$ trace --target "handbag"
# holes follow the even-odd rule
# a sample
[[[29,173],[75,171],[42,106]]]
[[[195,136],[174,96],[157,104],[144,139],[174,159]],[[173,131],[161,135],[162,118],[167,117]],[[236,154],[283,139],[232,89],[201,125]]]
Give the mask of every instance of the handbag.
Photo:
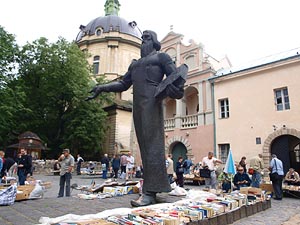
[[[200,174],[200,177],[207,178],[211,178],[211,172],[208,168],[204,168],[199,170]]]
[[[276,171],[275,173],[271,173],[269,174],[271,182],[272,181],[277,180],[279,177],[278,173]]]
[[[273,181],[277,180],[279,177],[278,173],[276,172],[272,173],[272,170],[271,173],[269,173],[270,180]],[[276,160],[274,159],[275,167],[277,172],[277,169]]]
[[[180,167],[179,169],[178,167],[178,173],[184,173],[184,168]]]

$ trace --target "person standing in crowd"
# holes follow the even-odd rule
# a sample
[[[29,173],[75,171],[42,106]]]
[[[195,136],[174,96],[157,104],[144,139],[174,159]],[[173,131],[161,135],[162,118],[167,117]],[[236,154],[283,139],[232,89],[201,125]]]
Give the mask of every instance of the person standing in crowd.
[[[112,160],[112,167],[114,174],[114,178],[116,179],[118,178],[118,174],[120,167],[120,158],[118,154],[114,155],[114,156]]]
[[[28,172],[31,167],[31,164],[30,159],[26,153],[26,151],[23,147],[21,150],[20,148],[20,155],[17,162],[18,164],[18,170],[17,172],[20,186],[21,185],[25,185],[25,182],[27,175]]]
[[[70,150],[69,149],[65,149],[64,148],[63,153],[58,159],[61,165],[60,176],[60,181],[59,186],[60,186],[59,190],[58,197],[63,197],[64,195],[64,188],[65,190],[65,195],[66,197],[70,197],[70,183],[72,178],[72,174],[71,174],[74,167],[75,162],[74,157],[70,154]]]
[[[123,179],[126,177],[126,173],[127,161],[127,156],[125,154],[121,154],[123,155],[120,157],[121,170],[121,174],[120,178]]]
[[[3,165],[1,172],[1,177],[7,176],[12,174],[8,174],[9,170],[15,163],[15,161],[11,158],[10,157],[6,158],[5,159],[5,154],[2,150],[3,154],[3,159],[2,157]]]
[[[27,152],[27,150],[24,151],[27,153],[24,153],[28,156],[29,162],[29,167],[26,172],[26,176],[29,174],[31,177],[33,174],[33,166],[32,159],[32,155]]]
[[[172,159],[172,155],[171,154],[167,154],[166,157],[166,165],[168,177],[170,184],[174,182],[173,178],[174,170],[174,163]]]
[[[204,157],[202,161],[202,167],[208,167],[208,168],[210,171],[210,178],[205,178],[205,186],[208,188],[216,189],[217,187],[217,181],[216,168],[216,164],[219,163],[220,163],[221,165],[222,161],[214,157],[214,153],[209,151],[208,156]]]
[[[107,179],[107,172],[109,169],[109,161],[108,154],[104,154],[104,156],[101,160],[102,168],[102,177],[103,179]]]
[[[126,173],[126,180],[134,178],[133,177],[133,172],[134,164],[135,160],[131,153],[132,152],[128,152],[127,160]]]
[[[81,165],[84,161],[84,159],[79,155],[81,154],[77,154],[77,168],[76,166],[77,175],[81,175]]]
[[[190,174],[190,169],[192,165],[193,167],[193,163],[191,159],[186,159],[184,162],[186,166],[184,169],[184,174]]]
[[[260,188],[261,178],[261,173],[264,168],[263,164],[262,155],[263,154],[259,154],[250,159],[250,163],[249,167],[253,169],[252,180],[252,187]]]
[[[0,178],[1,178],[6,174],[2,173],[2,169],[4,168],[4,157],[5,153],[2,151],[0,151]]]
[[[176,182],[179,187],[184,187],[184,179],[183,175],[184,173],[184,166],[185,166],[183,162],[183,158],[181,155],[178,159],[178,161],[176,163],[176,175],[177,177]]]
[[[272,179],[271,179],[274,192],[275,196],[274,199],[277,200],[282,200],[282,183],[284,175],[283,166],[283,164],[281,160],[277,158],[278,157],[274,154],[272,154],[272,158],[270,162],[270,168],[269,166],[270,173],[274,175]]]
[[[248,174],[244,172],[244,168],[242,166],[238,166],[237,171],[239,172],[237,173],[236,173],[233,179],[234,187],[233,189],[236,190],[240,190],[241,187],[249,187],[251,184],[251,180]]]
[[[243,156],[240,161],[239,164],[241,166],[244,168],[244,172],[247,173],[246,162],[246,158],[247,157]]]
[[[300,180],[299,173],[295,171],[295,169],[294,168],[290,168],[286,175],[284,179],[284,183],[288,184],[289,185],[293,185],[300,186]]]

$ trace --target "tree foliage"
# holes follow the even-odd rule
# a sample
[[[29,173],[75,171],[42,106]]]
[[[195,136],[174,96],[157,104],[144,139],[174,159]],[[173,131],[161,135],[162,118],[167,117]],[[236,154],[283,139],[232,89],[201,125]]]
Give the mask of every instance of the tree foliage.
[[[18,52],[18,48],[14,35],[10,34],[4,30],[4,28],[0,26],[0,88],[2,88],[6,85],[8,81],[12,79],[14,77],[12,77],[15,73],[14,68],[15,70],[15,65],[16,59]]]
[[[17,83],[16,76],[17,75],[16,62],[18,55],[19,48],[16,43],[14,35],[10,34],[4,30],[4,28],[0,26],[0,100],[0,146],[3,147],[9,143],[16,139],[17,135],[16,129],[19,125],[16,119],[16,114],[25,110],[22,103],[24,98],[24,93],[21,88],[17,85],[12,85]]]
[[[93,101],[88,102],[84,101],[91,87],[91,81],[89,77],[90,69],[84,54],[75,43],[70,43],[61,37],[56,43],[49,43],[46,38],[41,38],[31,43],[28,43],[21,48],[17,56],[18,67],[18,73],[17,80],[7,83],[11,90],[6,87],[5,92],[7,101],[3,107],[9,107],[8,101],[11,101],[11,105],[16,105],[20,103],[17,111],[11,112],[7,112],[7,117],[10,115],[13,121],[19,125],[15,127],[15,133],[21,133],[29,130],[37,134],[47,145],[52,150],[47,154],[52,153],[51,157],[56,157],[63,147],[67,147],[72,149],[73,153],[85,151],[85,154],[93,153],[101,151],[101,144],[104,138],[106,113],[102,110],[101,103],[106,100],[105,95],[100,97],[97,102]],[[0,129],[1,134],[8,132],[4,128],[8,128],[8,124],[4,124]]]

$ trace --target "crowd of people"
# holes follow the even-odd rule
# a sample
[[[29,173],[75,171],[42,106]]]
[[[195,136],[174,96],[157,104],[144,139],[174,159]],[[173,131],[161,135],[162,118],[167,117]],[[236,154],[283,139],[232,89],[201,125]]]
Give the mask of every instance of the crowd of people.
[[[191,159],[185,159],[180,155],[175,163],[171,154],[166,154],[166,169],[170,185],[174,182],[180,187],[184,187],[184,176],[187,174],[194,174],[200,177],[199,170],[205,170],[209,173],[204,177],[206,187],[213,189],[221,188],[225,193],[234,190],[238,190],[243,187],[254,187],[259,188],[262,181],[262,174],[268,169],[274,192],[274,199],[278,200],[282,200],[282,184],[293,185],[300,186],[300,178],[299,174],[294,168],[290,168],[288,172],[284,175],[283,164],[281,160],[274,154],[271,155],[272,158],[267,169],[265,169],[261,153],[251,158],[248,164],[244,155],[236,166],[236,174],[227,174],[224,169],[221,173],[218,169],[224,167],[223,162],[219,159],[215,158],[213,152],[209,152],[207,156],[203,158],[201,162],[195,165]],[[135,159],[129,151],[127,154],[116,154],[110,159],[107,154],[104,154],[100,161],[101,162],[102,178],[107,179],[109,174],[111,178],[117,179],[117,178],[129,180],[134,177],[138,178],[142,178],[143,174],[143,169],[142,165],[138,166],[135,165]],[[75,159],[71,154],[69,149],[64,149],[62,154],[54,164],[54,172],[60,176],[60,187],[58,197],[63,197],[65,188],[65,195],[70,197],[70,181],[72,177],[72,172],[76,169],[77,175],[81,175],[82,171],[93,173],[95,169],[95,163],[91,161],[88,163],[86,168],[82,168],[84,160],[79,153]],[[17,173],[19,185],[24,185],[27,177],[32,176],[33,170],[32,158],[23,147],[15,159],[6,157],[4,152],[0,150],[0,175],[2,180],[9,176],[12,169]]]
[[[184,187],[184,174],[192,174],[197,176],[201,176],[201,172],[198,171],[205,170],[209,172],[204,175],[205,186],[210,189],[216,189],[219,187],[225,192],[229,192],[235,190],[239,190],[243,187],[252,187],[259,188],[262,182],[262,175],[266,176],[268,174],[272,182],[274,198],[276,200],[282,200],[282,184],[284,183],[288,185],[295,185],[300,186],[300,178],[299,173],[292,168],[284,175],[283,164],[281,160],[274,154],[272,154],[268,167],[265,168],[262,157],[262,153],[250,158],[249,163],[246,162],[246,158],[244,155],[239,162],[235,164],[236,169],[236,173],[232,174],[226,173],[224,169],[220,172],[219,168],[224,168],[224,163],[219,159],[215,158],[213,152],[209,152],[207,156],[203,158],[201,162],[194,165],[190,159],[184,159],[181,155],[178,159],[174,166],[171,153],[166,155],[166,165],[168,177],[170,183],[175,182],[179,187]]]
[[[135,159],[129,151],[127,154],[121,154],[123,155],[116,154],[110,159],[106,153],[103,156],[100,160],[101,164],[101,170],[102,178],[106,179],[110,177],[108,175],[116,180],[118,178],[122,179],[131,180],[133,177],[140,178],[142,177],[142,166],[135,166]],[[76,165],[76,171],[77,175],[81,175],[83,170],[89,174],[95,174],[95,162],[91,161],[88,163],[86,168],[82,168],[82,164],[84,160],[79,153],[77,156],[76,161],[70,153],[70,149],[64,149],[62,154],[54,164],[55,168],[53,169],[59,169],[60,181],[60,186],[59,190],[58,197],[63,197],[65,193],[66,198],[70,196],[70,182],[72,178],[72,172]]]

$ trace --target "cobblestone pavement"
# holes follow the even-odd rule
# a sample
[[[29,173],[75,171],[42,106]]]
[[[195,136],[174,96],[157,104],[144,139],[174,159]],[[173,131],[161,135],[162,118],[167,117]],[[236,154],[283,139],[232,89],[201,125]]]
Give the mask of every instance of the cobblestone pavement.
[[[78,215],[93,214],[109,209],[122,208],[131,208],[130,204],[130,200],[138,198],[138,194],[133,194],[110,198],[89,200],[85,200],[77,198],[76,197],[79,191],[75,190],[72,191],[72,197],[57,198],[59,176],[35,175],[34,177],[39,180],[52,182],[52,187],[46,190],[43,199],[29,200],[17,202],[10,206],[0,206],[0,225],[26,225],[39,224],[39,219],[42,217],[48,217],[52,218],[68,214],[70,213]],[[251,224],[256,225],[278,225],[283,224],[285,225],[300,224],[300,207],[299,200],[294,198],[285,198],[281,201],[272,200],[272,206],[271,208],[240,220],[233,223],[233,225],[247,225]],[[102,183],[104,180],[99,177],[95,177],[84,175],[78,176],[74,175],[71,184],[76,183],[80,185],[90,185],[93,179],[98,184]],[[180,200],[182,197],[171,196],[165,193],[158,195],[158,202],[174,202]],[[185,185],[185,188],[194,189],[201,189],[203,186]]]

